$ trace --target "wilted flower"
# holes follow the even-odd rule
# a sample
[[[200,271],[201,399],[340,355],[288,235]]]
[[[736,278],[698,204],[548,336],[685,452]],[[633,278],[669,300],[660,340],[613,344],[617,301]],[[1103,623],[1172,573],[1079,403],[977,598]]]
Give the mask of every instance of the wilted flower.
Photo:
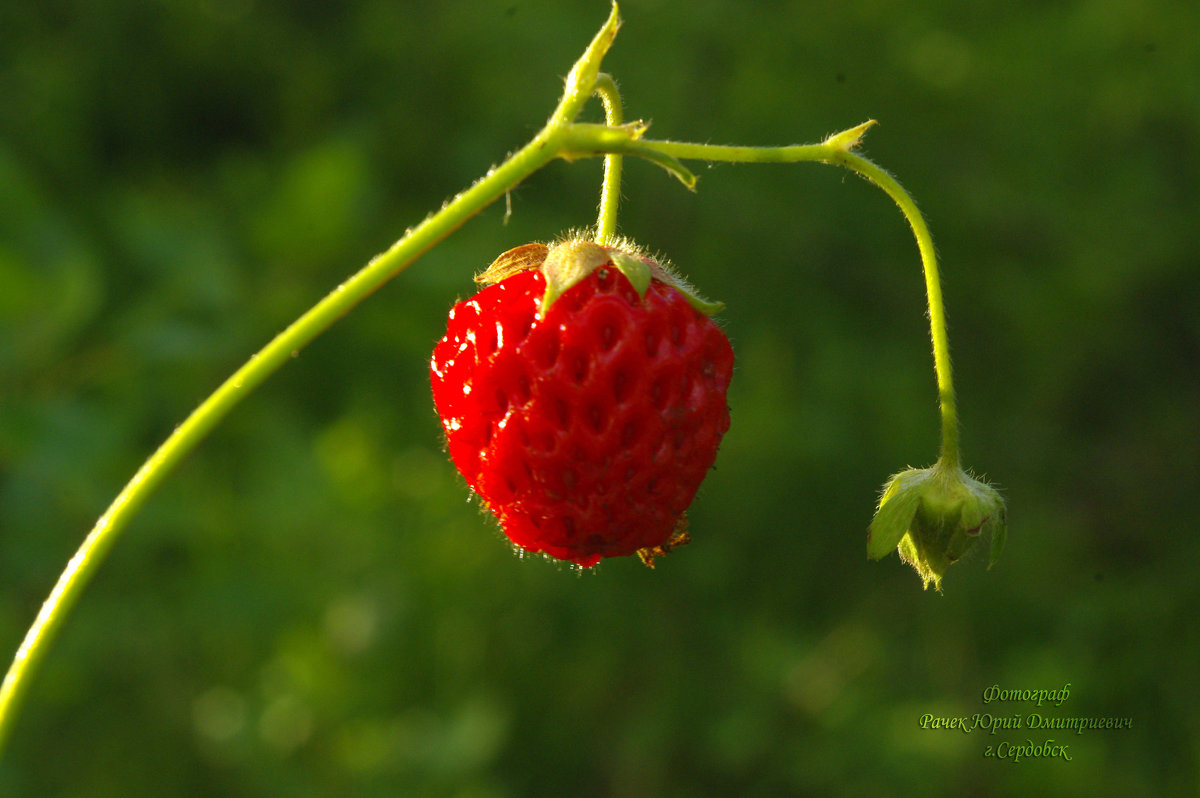
[[[989,569],[997,561],[1004,545],[1006,533],[1005,504],[997,491],[987,484],[971,477],[956,465],[947,465],[941,458],[932,467],[924,469],[908,469],[893,476],[886,485],[868,535],[867,549],[869,558],[879,560],[897,547],[901,558],[917,569],[926,589],[931,582],[938,591],[946,568],[962,557],[985,534],[990,537]]]

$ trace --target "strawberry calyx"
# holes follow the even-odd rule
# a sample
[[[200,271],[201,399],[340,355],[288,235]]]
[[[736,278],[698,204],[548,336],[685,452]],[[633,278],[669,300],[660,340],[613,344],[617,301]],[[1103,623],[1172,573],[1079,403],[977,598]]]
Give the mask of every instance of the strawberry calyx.
[[[940,593],[943,575],[949,566],[959,560],[983,537],[990,538],[990,569],[999,558],[1005,543],[1007,529],[1005,503],[998,491],[987,483],[970,476],[957,465],[939,459],[932,467],[920,469],[911,468],[894,475],[885,488],[868,534],[868,557],[878,560],[896,548],[902,560],[916,568],[926,590],[931,582]]]
[[[678,290],[698,312],[710,316],[723,309],[723,304],[705,299],[687,282],[629,241],[622,239],[611,245],[601,244],[585,238],[569,238],[552,245],[530,243],[509,250],[497,257],[489,267],[475,278],[476,282],[489,285],[497,283],[518,272],[533,269],[539,269],[545,277],[546,287],[539,309],[543,315],[559,297],[601,267],[612,267],[625,276],[642,299],[653,280],[663,283]]]

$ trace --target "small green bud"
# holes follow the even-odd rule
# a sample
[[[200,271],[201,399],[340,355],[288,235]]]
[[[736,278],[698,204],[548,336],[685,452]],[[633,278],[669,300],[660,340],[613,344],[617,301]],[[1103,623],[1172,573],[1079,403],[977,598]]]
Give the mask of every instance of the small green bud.
[[[998,560],[1006,537],[1005,503],[995,488],[970,476],[957,466],[945,466],[940,459],[934,466],[924,469],[908,469],[893,476],[886,485],[868,534],[867,551],[869,558],[879,560],[896,547],[901,558],[913,566],[921,577],[925,588],[931,583],[940,591],[941,580],[948,566],[961,559],[984,534],[991,538],[989,569]]]

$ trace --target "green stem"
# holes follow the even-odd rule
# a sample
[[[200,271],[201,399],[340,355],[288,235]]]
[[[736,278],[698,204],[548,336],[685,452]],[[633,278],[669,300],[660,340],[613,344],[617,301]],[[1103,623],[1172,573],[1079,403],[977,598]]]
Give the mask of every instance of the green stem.
[[[165,477],[245,396],[348,311],[472,217],[551,160],[562,157],[568,129],[586,101],[591,97],[600,62],[619,25],[615,3],[610,17],[569,74],[561,101],[545,127],[525,146],[416,227],[301,316],[252,357],[199,406],[146,461],[101,516],[65,568],[25,636],[0,687],[0,752],[4,749],[21,702],[35,672],[72,607],[125,527]]]
[[[908,221],[916,239],[922,262],[926,287],[931,336],[939,399],[941,422],[941,448],[939,462],[946,468],[956,469],[960,467],[959,429],[955,390],[953,384],[948,335],[936,253],[930,232],[914,200],[889,173],[864,157],[851,152],[847,152],[836,161],[852,169],[878,186],[894,200]]]
[[[615,238],[620,197],[623,157],[614,153],[607,153],[605,157],[603,181],[597,228],[597,243],[608,244]],[[606,126],[616,128],[623,124],[623,108],[618,88],[612,77],[606,73],[599,73],[596,80],[595,92],[601,99],[605,114]]]
[[[613,1],[609,17],[588,46],[583,55],[576,61],[566,79],[566,86],[563,96],[547,124],[548,128],[563,129],[575,120],[595,91],[601,63],[616,36],[621,24],[617,3]]]
[[[928,226],[911,195],[885,170],[853,151],[873,121],[831,136],[820,144],[798,145],[779,147],[744,147],[647,140],[632,135],[617,143],[596,135],[595,144],[604,147],[615,147],[619,152],[643,156],[674,170],[669,164],[683,159],[748,163],[771,163],[820,162],[846,167],[873,183],[891,197],[908,221],[917,243],[924,274],[941,420],[941,441],[940,462],[947,468],[959,468],[959,429],[946,323],[936,252]],[[593,134],[585,125],[575,125],[571,147],[581,154],[589,149]]]
[[[442,211],[428,218],[333,291],[267,344],[208,397],[173,433],[142,466],[99,519],[61,575],[23,641],[0,689],[0,745],[2,749],[20,699],[30,678],[68,612],[128,522],[172,469],[248,394],[335,321],[478,212],[558,154],[539,136],[483,179],[451,201]]]

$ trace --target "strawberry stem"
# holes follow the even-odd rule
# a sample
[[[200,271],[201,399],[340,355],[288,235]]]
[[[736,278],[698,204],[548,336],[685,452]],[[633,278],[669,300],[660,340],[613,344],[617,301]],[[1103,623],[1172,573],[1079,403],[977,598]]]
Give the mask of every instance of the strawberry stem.
[[[889,173],[869,160],[853,152],[847,151],[837,160],[867,179],[887,193],[900,208],[913,231],[921,257],[926,287],[932,344],[939,399],[942,441],[939,459],[946,468],[957,469],[960,461],[959,430],[955,390],[953,384],[948,335],[936,253],[930,232],[914,200]]]
[[[620,154],[606,153],[602,189],[597,226],[596,242],[604,245],[611,244],[616,235],[617,219],[619,201],[623,159]],[[606,125],[614,128],[623,125],[623,108],[618,88],[612,76],[606,73],[598,73],[595,84],[595,94],[599,96],[604,108]]]
[[[693,160],[750,163],[782,163],[815,162],[839,165],[854,171],[887,193],[899,207],[909,224],[915,237],[924,272],[941,420],[941,460],[948,468],[959,465],[959,429],[946,322],[936,253],[928,226],[911,195],[888,172],[855,151],[863,135],[876,122],[872,120],[828,137],[822,143],[776,147],[727,146],[643,139],[640,134],[614,135],[625,128],[596,130],[598,126],[581,124],[571,125],[569,148],[573,156],[614,152],[642,157],[658,163],[679,176],[681,172],[695,179],[681,164],[681,160]]]

